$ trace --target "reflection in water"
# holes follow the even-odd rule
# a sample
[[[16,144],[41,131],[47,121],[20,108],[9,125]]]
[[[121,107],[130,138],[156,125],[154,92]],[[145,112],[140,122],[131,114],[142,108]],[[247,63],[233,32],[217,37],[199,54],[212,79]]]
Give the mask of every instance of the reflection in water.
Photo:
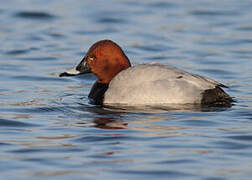
[[[100,117],[102,118],[98,118],[93,121],[93,123],[95,123],[94,127],[98,128],[107,129],[126,129],[128,124],[129,123],[124,123],[122,119],[118,119],[110,117]]]
[[[118,104],[114,104],[110,105],[106,105],[105,104],[104,109],[113,111],[118,112],[133,112],[140,113],[138,112],[147,113],[157,113],[176,112],[218,112],[227,110],[227,109],[231,107],[214,107],[216,106],[211,107],[203,105],[197,104],[166,104],[154,105],[150,105],[142,106],[144,105],[138,106],[126,106],[128,105],[123,106]]]
[[[121,107],[117,106],[117,108],[107,107],[100,107],[94,108],[92,109],[92,113],[94,113],[100,117],[98,117],[93,119],[94,127],[105,129],[126,129],[151,132],[149,135],[166,134],[179,134],[179,132],[174,132],[177,130],[186,129],[182,127],[172,126],[157,125],[156,123],[161,123],[165,120],[169,120],[169,116],[165,116],[168,114],[157,114],[161,112],[165,113],[169,112],[156,107],[154,109],[148,106],[149,107]],[[127,118],[131,115],[131,119]],[[170,111],[173,112],[177,112],[175,111]]]
[[[23,172],[29,174],[33,177],[35,178],[36,177],[45,177],[43,178],[50,177],[61,176],[71,174],[78,174],[83,176],[84,175],[87,173],[87,174],[91,173],[89,174],[95,174],[91,172],[85,172],[74,170],[48,170],[46,171],[39,171],[29,172],[31,171]]]

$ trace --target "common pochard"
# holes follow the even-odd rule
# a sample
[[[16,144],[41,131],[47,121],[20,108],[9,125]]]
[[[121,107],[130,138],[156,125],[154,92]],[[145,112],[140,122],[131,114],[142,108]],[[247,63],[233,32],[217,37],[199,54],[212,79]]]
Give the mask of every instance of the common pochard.
[[[85,56],[75,69],[60,74],[60,77],[65,76],[72,76],[89,73],[92,73],[96,75],[97,79],[88,96],[92,104],[98,104],[111,105],[115,104],[126,105],[144,105],[177,104],[200,104],[222,106],[230,105],[234,100],[220,87],[227,87],[222,84],[209,78],[187,72],[171,66],[159,64],[145,64],[137,65],[132,67],[128,58],[120,47],[114,42],[110,40],[101,40],[92,45]]]

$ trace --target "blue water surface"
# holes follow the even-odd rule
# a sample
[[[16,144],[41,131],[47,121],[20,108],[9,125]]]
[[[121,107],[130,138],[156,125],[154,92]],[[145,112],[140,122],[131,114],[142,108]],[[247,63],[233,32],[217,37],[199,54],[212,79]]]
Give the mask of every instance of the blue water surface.
[[[233,0],[179,0],[175,1],[155,0],[136,1],[128,0],[111,0],[103,1],[97,0],[73,1],[63,0],[2,0],[0,8],[0,159],[1,179],[21,179],[25,180],[36,179],[145,179],[232,180],[252,178],[252,23],[252,1],[248,0],[237,1]],[[159,107],[129,108],[104,108],[89,104],[87,96],[92,85],[96,78],[92,75],[84,75],[79,77],[59,78],[58,74],[75,65],[79,62],[93,43],[102,39],[111,39],[121,46],[133,64],[156,62],[171,65],[215,79],[230,87],[225,90],[238,101],[230,108],[203,108],[168,109]]]

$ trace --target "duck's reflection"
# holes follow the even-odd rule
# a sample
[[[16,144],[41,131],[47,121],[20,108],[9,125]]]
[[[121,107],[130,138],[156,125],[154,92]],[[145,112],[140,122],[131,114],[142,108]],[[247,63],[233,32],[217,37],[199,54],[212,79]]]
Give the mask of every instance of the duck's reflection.
[[[93,123],[94,123],[93,127],[104,129],[127,129],[136,130],[155,131],[159,131],[164,130],[164,127],[159,126],[154,124],[156,123],[154,122],[163,121],[170,118],[166,114],[158,113],[161,110],[152,110],[144,108],[138,109],[131,107],[111,107],[105,106],[107,107],[95,107],[91,109],[91,113],[95,114],[96,118],[93,119]],[[180,129],[178,128],[170,127],[172,128],[167,128],[170,129]],[[166,111],[161,111],[164,112]]]
[[[123,121],[121,118],[107,117],[102,117],[94,119],[93,123],[96,124],[93,126],[97,128],[108,129],[123,129],[127,128],[128,123],[124,122]]]
[[[174,105],[172,106],[161,106],[157,107],[149,106],[136,107],[116,106],[104,106],[106,107],[99,106],[95,106],[91,108],[88,108],[88,111],[94,115],[93,123],[94,123],[93,127],[105,129],[126,129],[137,130],[158,132],[159,133],[164,132],[169,134],[171,133],[166,131],[174,131],[186,128],[185,127],[169,126],[165,122],[161,126],[159,122],[170,120],[174,120],[173,114],[178,112],[185,113],[191,113],[193,114],[186,117],[189,119],[196,119],[200,118],[202,112],[213,112],[224,111],[228,108],[205,107],[198,105]]]

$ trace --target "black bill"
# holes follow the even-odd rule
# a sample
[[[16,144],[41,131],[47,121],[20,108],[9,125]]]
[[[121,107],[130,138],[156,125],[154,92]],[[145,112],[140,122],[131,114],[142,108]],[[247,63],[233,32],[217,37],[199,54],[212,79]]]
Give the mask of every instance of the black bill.
[[[76,75],[91,73],[91,70],[88,65],[86,55],[79,64],[78,66],[68,71],[64,72],[59,75],[59,77],[70,76],[78,76]]]

